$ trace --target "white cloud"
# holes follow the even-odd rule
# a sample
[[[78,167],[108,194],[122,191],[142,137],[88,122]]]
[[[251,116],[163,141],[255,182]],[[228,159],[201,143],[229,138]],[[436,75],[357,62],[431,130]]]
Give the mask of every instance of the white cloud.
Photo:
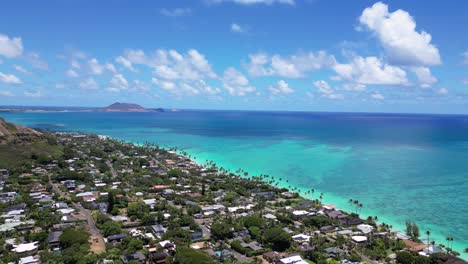
[[[468,64],[468,51],[466,51],[462,53],[463,60],[463,64]]]
[[[323,80],[318,80],[320,81],[316,81],[312,84],[318,89],[318,91],[321,95],[323,97],[330,99],[344,99],[344,95],[335,93],[335,92],[332,88],[327,82]]]
[[[112,63],[106,63],[105,68],[110,72],[114,74],[118,73],[117,72],[116,68],[115,67]]]
[[[349,91],[357,91],[355,92],[365,91],[367,87],[366,86],[366,85],[354,83],[344,83],[341,88],[344,90]]]
[[[335,64],[335,60],[334,56],[329,55],[324,51],[320,51],[318,52],[312,52],[305,54],[293,55],[285,57],[284,56],[276,55],[270,56],[264,53],[252,54],[248,56],[250,60],[245,66],[251,76],[271,76],[272,75],[289,78],[299,78],[304,76],[308,72],[321,69],[321,68],[330,67]]]
[[[24,59],[30,63],[32,67],[43,70],[48,70],[48,66],[49,67],[47,62],[41,59],[39,54],[35,52],[31,52],[24,56]]]
[[[359,56],[354,56],[349,64],[341,64],[337,63],[333,68],[338,75],[336,79],[353,82],[353,83],[362,84],[389,85],[406,85],[408,82],[405,71],[398,67],[385,64],[377,57],[368,57],[364,58]]]
[[[17,65],[13,65],[13,68],[19,72],[26,74],[30,74],[31,72],[22,67],[23,66]]]
[[[17,37],[13,38],[10,38],[6,35],[0,34],[0,55],[9,58],[13,58],[22,55],[23,51],[23,46],[21,38]]]
[[[283,80],[279,80],[276,86],[273,86],[269,87],[270,92],[275,95],[287,95],[292,93],[295,91]]]
[[[0,96],[7,97],[12,97],[15,95],[10,91],[0,91]]]
[[[437,94],[442,95],[447,95],[449,92],[450,91],[446,88],[441,88],[437,90]]]
[[[101,75],[104,73],[105,67],[104,65],[100,64],[98,60],[95,58],[90,59],[92,60],[88,60],[88,66],[91,73],[95,75]]]
[[[418,79],[420,87],[424,88],[428,88],[435,84],[439,80],[430,74],[432,73],[428,67],[413,67],[410,69],[414,72]]]
[[[84,90],[94,90],[99,89],[99,85],[94,78],[90,77],[87,78],[83,80],[79,83],[79,87]]]
[[[431,35],[424,31],[420,32],[416,32],[416,23],[412,16],[407,12],[400,9],[390,13],[387,5],[381,2],[377,2],[371,7],[365,9],[359,19],[361,24],[372,32],[375,33],[386,52],[389,62],[396,65],[419,66],[424,66],[437,65],[441,63],[439,51],[431,42]]]
[[[80,69],[81,67],[80,63],[78,61],[74,60],[73,59],[70,63],[71,67],[73,68]]]
[[[372,98],[378,100],[384,100],[385,98],[382,94],[378,93],[374,93],[370,95],[371,97]]]
[[[224,88],[228,91],[230,95],[235,96],[244,96],[248,94],[256,91],[256,89],[250,85],[248,79],[240,72],[234,68],[231,67],[227,69],[224,72],[222,79]]]
[[[121,90],[122,89],[127,89],[129,85],[128,81],[125,79],[123,75],[119,74],[115,74],[112,78],[110,82],[110,83],[112,87],[113,88]]]
[[[79,77],[79,75],[75,70],[71,69],[70,69],[68,70],[67,70],[66,74],[68,77],[75,78]]]
[[[0,72],[0,82],[2,82],[8,84],[21,84],[22,82],[22,80],[16,76],[12,74],[7,74]]]
[[[245,29],[240,25],[236,23],[232,23],[230,29],[231,27],[231,31],[237,33],[241,33],[245,32]]]
[[[228,2],[244,5],[263,4],[270,5],[278,3],[277,4],[295,5],[295,0],[204,0],[208,3],[215,4],[219,3]]]
[[[30,91],[25,91],[24,94],[26,97],[35,98],[39,98],[43,96],[43,94],[39,91],[34,91],[36,92]]]
[[[131,62],[127,59],[121,56],[120,56],[116,58],[115,61],[123,66],[127,69],[133,72],[136,72],[136,69],[133,67],[132,62]]]
[[[190,8],[180,8],[168,9],[164,8],[160,10],[160,12],[161,14],[168,17],[178,17],[183,16],[190,15],[192,11]]]
[[[152,78],[152,83],[156,85],[162,89],[169,91],[171,91],[175,89],[176,88],[176,84],[174,82],[168,81],[160,80],[156,78]]]
[[[125,53],[125,59],[134,64],[139,64],[147,66],[155,70],[155,75],[159,78],[166,79],[190,81],[195,81],[206,77],[211,78],[215,78],[216,76],[212,69],[210,64],[207,60],[204,55],[193,49],[189,50],[186,54],[181,54],[174,50],[168,50],[158,49],[153,54],[147,55],[143,50],[127,50]]]

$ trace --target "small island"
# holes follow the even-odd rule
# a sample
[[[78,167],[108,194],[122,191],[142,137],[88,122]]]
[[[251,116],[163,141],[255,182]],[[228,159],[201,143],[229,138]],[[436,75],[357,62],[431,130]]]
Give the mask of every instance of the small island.
[[[116,102],[108,106],[103,108],[99,108],[98,111],[111,112],[164,112],[163,108],[151,109],[145,108],[137,104]]]

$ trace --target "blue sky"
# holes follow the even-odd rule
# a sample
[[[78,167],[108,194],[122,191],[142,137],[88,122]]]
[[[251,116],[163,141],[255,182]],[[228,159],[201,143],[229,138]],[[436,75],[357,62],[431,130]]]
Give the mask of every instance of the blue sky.
[[[227,0],[139,1],[124,0],[104,1],[79,0],[31,1],[4,1],[0,10],[0,105],[87,106],[104,106],[116,101],[137,103],[149,107],[216,109],[397,112],[468,113],[468,33],[467,2],[454,0],[443,1],[390,1],[382,2],[362,0]]]

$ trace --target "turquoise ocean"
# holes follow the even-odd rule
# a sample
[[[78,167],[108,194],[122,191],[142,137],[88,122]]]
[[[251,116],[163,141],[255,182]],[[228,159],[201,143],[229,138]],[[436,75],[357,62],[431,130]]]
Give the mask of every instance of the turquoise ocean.
[[[467,260],[468,255],[462,253],[464,248],[468,248],[468,116],[450,115],[335,113],[235,111],[211,111],[185,110],[175,112],[149,113],[54,112],[38,113],[0,113],[8,121],[36,128],[64,131],[74,131],[100,134],[136,143],[152,142],[165,147],[176,147],[190,153],[198,162],[213,161],[220,166],[233,171],[242,168],[251,175],[268,174],[280,180],[283,187],[296,187],[305,191],[315,188],[315,193],[311,198],[317,198],[322,191],[324,202],[345,210],[354,211],[355,207],[348,203],[349,199],[358,200],[364,205],[360,212],[361,217],[378,216],[379,221],[392,225],[395,230],[403,232],[406,219],[413,221],[420,227],[422,235],[428,229],[435,244],[445,244],[447,235],[454,238],[454,248]]]

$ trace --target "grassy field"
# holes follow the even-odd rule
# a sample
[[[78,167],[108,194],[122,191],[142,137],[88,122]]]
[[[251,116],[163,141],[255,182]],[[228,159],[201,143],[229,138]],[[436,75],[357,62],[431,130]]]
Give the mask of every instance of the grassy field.
[[[62,155],[62,147],[58,145],[53,145],[49,144],[47,140],[43,139],[29,143],[13,144],[0,144],[0,168],[12,169],[16,167],[20,166],[30,159],[32,154],[34,153],[37,155],[44,155],[54,157],[58,157]]]

